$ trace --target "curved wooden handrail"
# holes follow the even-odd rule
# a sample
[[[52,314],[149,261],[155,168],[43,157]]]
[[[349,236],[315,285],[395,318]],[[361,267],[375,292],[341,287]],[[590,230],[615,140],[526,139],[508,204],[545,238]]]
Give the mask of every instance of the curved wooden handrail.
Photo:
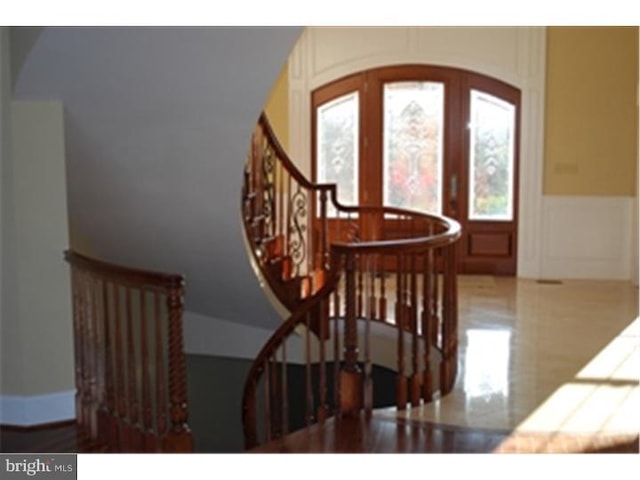
[[[297,182],[305,188],[313,190],[323,190],[336,192],[338,187],[334,184],[323,183],[317,184],[310,181],[302,174],[294,163],[290,159],[278,140],[268,119],[265,112],[262,112],[259,118],[258,123],[265,131],[270,144],[279,158],[285,168],[294,178]]]
[[[361,253],[374,254],[413,253],[428,249],[441,247],[452,244],[461,237],[461,227],[458,221],[433,214],[427,214],[398,208],[361,206],[362,207],[353,207],[353,211],[357,213],[374,212],[382,215],[393,214],[407,216],[411,215],[416,217],[435,221],[445,228],[444,232],[433,235],[402,239],[350,242],[341,242],[337,241],[331,244],[331,250],[343,253],[349,251],[355,254]]]
[[[127,267],[123,265],[115,264],[96,259],[68,250],[64,252],[65,260],[70,264],[102,276],[108,277],[132,284],[144,284],[148,286],[154,286],[166,288],[180,287],[185,285],[185,279],[184,275],[167,273]]]

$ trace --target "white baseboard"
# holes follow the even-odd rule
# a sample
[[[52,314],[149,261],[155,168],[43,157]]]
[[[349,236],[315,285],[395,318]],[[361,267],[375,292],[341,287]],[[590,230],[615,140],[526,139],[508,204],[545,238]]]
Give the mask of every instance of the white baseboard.
[[[73,419],[75,418],[75,389],[70,391],[58,392],[49,394],[28,396],[0,395],[0,424],[16,426],[30,426],[58,422]]]
[[[543,226],[541,278],[558,278],[631,280],[631,267],[632,215],[633,197],[610,197],[552,196],[548,195],[543,197]]]

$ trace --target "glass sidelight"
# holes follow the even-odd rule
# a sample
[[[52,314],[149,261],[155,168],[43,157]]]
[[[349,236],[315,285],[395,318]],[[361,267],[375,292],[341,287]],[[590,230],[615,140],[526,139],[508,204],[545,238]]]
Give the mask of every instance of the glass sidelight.
[[[316,178],[319,183],[337,183],[338,199],[343,205],[358,205],[359,155],[358,149],[359,141],[359,101],[358,92],[353,92],[328,102],[317,109],[317,171]]]
[[[492,95],[476,90],[470,90],[470,131],[469,168],[470,175],[469,202],[469,220],[513,221],[514,166],[515,148],[515,106]]]

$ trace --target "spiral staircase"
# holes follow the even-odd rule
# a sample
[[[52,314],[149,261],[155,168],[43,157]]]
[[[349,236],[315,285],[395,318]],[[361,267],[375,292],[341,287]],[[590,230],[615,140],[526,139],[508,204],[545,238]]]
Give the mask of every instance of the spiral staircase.
[[[256,272],[268,292],[290,313],[260,351],[251,368],[244,389],[242,411],[246,448],[250,449],[284,438],[297,429],[331,421],[340,423],[355,418],[371,418],[373,411],[373,366],[384,350],[393,352],[393,369],[396,373],[395,406],[400,410],[430,402],[436,397],[445,395],[453,388],[457,366],[457,305],[455,243],[460,236],[460,225],[450,218],[389,207],[346,206],[339,203],[336,185],[312,183],[302,175],[282,149],[264,113],[256,126],[244,174],[242,194],[242,216],[245,234]],[[293,380],[290,367],[301,363],[305,374],[302,381]]]

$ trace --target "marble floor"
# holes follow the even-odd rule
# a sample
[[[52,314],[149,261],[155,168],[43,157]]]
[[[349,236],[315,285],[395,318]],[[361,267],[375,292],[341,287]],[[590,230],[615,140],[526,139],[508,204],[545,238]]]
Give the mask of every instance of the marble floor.
[[[502,277],[461,276],[459,280],[460,366],[456,387],[450,394],[432,403],[398,413],[392,408],[378,415],[399,416],[408,420],[472,428],[513,431],[520,439],[532,434],[549,433],[615,435],[622,438],[636,438],[640,429],[640,395],[638,385],[640,370],[640,320],[638,316],[638,289],[629,282],[619,281],[566,280],[559,283]]]

